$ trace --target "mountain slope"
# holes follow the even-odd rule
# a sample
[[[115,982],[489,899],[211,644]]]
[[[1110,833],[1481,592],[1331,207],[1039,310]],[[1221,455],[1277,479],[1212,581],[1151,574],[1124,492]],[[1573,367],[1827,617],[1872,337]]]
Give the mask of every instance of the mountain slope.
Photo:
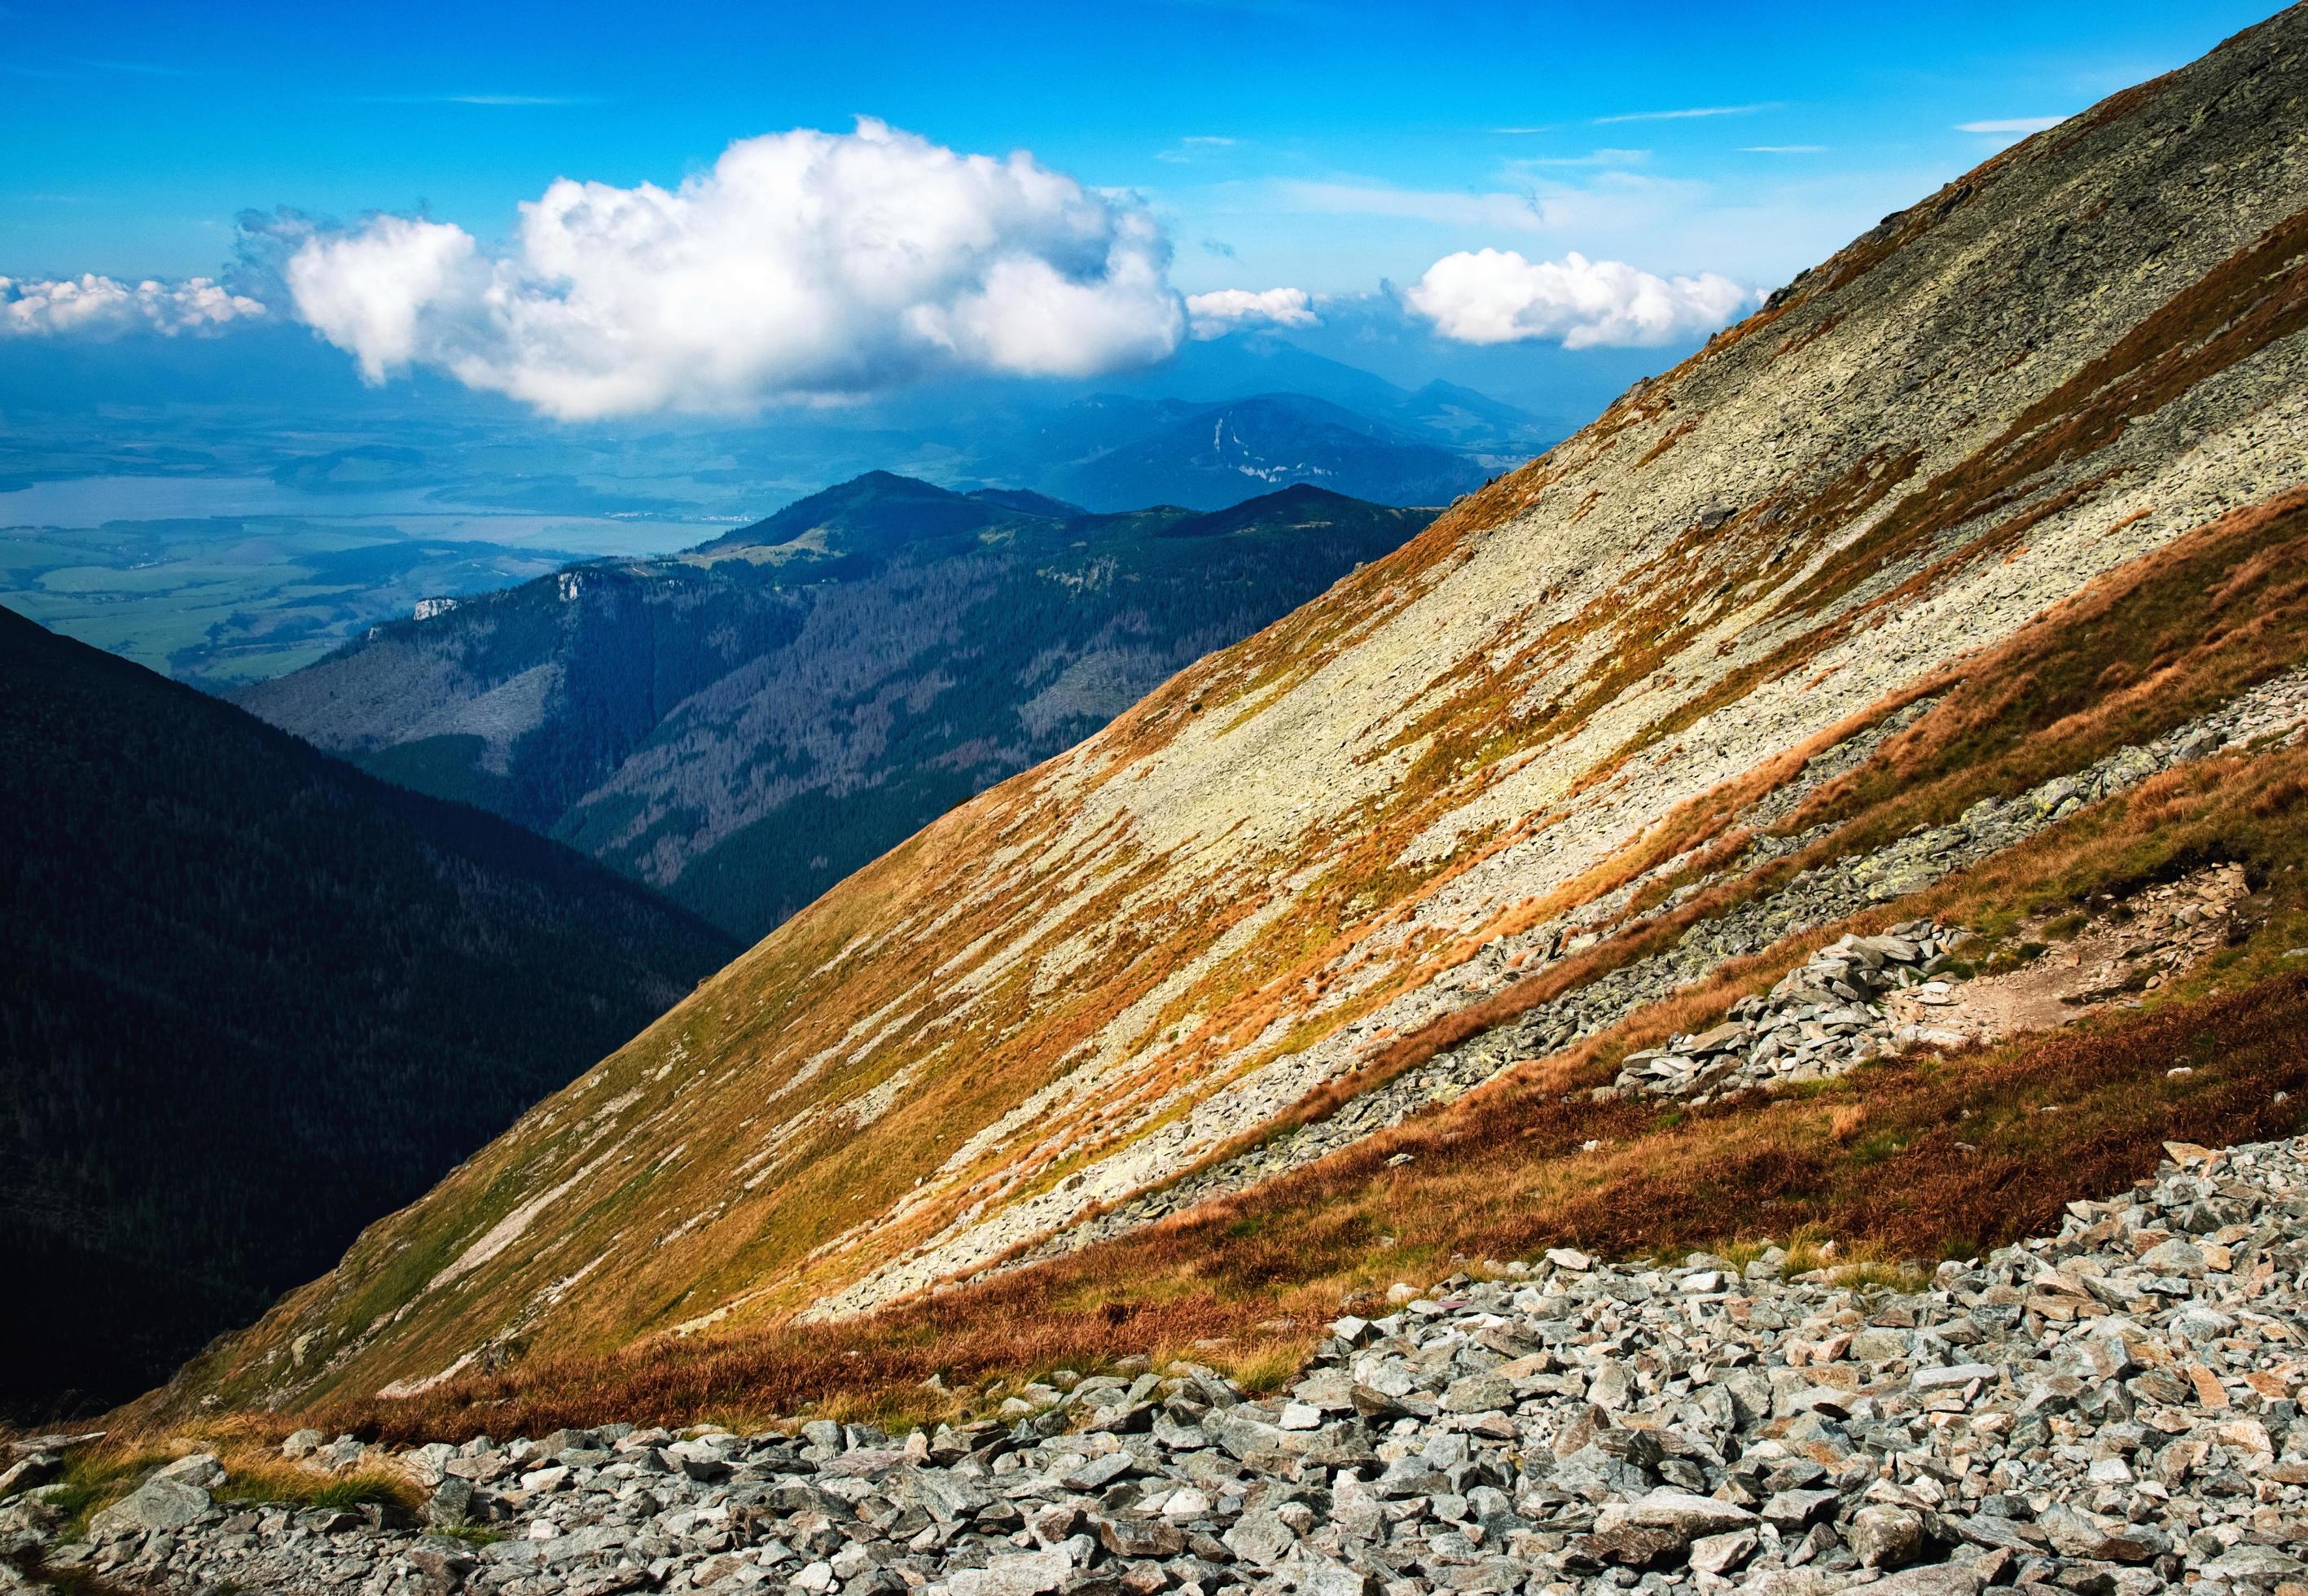
[[[963,494],[878,472],[819,493],[684,558],[587,567],[390,628],[323,663],[246,691],[242,702],[274,723],[418,790],[472,802],[573,845],[750,940],[958,802],[1090,734],[1176,670],[1249,632],[1410,537],[1429,518],[1306,488],[1270,494],[1210,517],[1175,509],[1096,518],[1037,494]]]
[[[2295,481],[2308,401],[2308,170],[2301,90],[2308,17],[2295,11],[2020,145],[1873,230],[1550,454],[1456,504],[1416,540],[1272,627],[1183,674],[1084,744],[960,808],[832,890],[182,1381],[174,1395],[273,1403],[410,1390],[492,1361],[598,1351],[665,1333],[728,1336],[868,1308],[975,1269],[1234,1147],[1287,1111],[1345,1122],[1442,1043],[1470,1040],[1469,1068],[1544,1056],[1618,1020],[1632,984],[1608,958],[1656,957],[1654,997],[1765,950],[1916,889],[2007,807],[2035,827],[2111,789],[2074,775],[2107,758],[2134,783],[2159,766],[2137,750],[2205,708],[2183,691],[2191,643],[2147,622],[2209,603],[2204,632],[2244,653],[2219,686],[2230,692],[2297,662],[2299,636],[2212,602],[2234,592],[2298,609],[2286,557],[2247,545],[2298,511],[2262,502]],[[1277,1239],[1215,1221],[1252,1288],[1393,1221],[1382,1168],[1359,1202]],[[1569,1166],[1582,1142],[1510,1133],[1495,1166],[1442,1193],[1436,1213],[1480,1204],[1527,1145]],[[1817,859],[1818,808],[1871,852],[1919,827],[1904,854]],[[2176,588],[2159,557],[2210,541],[2236,558]],[[2116,614],[2085,589],[2149,593],[2145,614]],[[265,1358],[301,1335],[317,1360],[293,1375]],[[1446,1097],[1482,1075],[1404,1079]],[[1919,745],[1911,711],[1951,705]],[[1265,1157],[1287,1168],[1291,1121]],[[1086,1262],[1073,1310],[1099,1289]]]
[[[0,875],[0,1278],[11,1282],[10,1356],[0,1366],[0,1413],[130,1394],[335,1256],[363,1225],[415,1195],[515,1116],[683,995],[735,950],[721,935],[576,855],[487,816],[392,789],[211,699],[0,611],[0,796],[12,832]]]
[[[986,494],[961,495],[922,481],[877,470],[805,498],[767,518],[702,545],[702,552],[747,547],[791,550],[830,555],[889,556],[912,543],[973,534],[1015,519],[1019,512],[1046,518],[1049,512],[1036,503],[1008,503]]]

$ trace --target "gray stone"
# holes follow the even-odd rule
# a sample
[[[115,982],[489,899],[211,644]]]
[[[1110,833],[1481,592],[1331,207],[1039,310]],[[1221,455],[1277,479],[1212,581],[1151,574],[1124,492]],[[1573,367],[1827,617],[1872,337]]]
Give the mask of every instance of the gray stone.
[[[1064,1475],[1061,1483],[1069,1490],[1085,1493],[1095,1492],[1131,1472],[1136,1462],[1127,1451],[1118,1450],[1086,1461]]]
[[[2248,1580],[2269,1583],[2296,1579],[2308,1572],[2308,1564],[2273,1547],[2241,1543],[2197,1566],[2196,1572],[2207,1579]]]
[[[1890,1575],[1866,1587],[1871,1596],[1979,1596],[1984,1582],[1979,1565],[1951,1562],[1915,1566]]]
[[[983,1569],[961,1569],[949,1576],[952,1596],[1035,1596],[1058,1589],[1072,1571],[1072,1560],[1063,1549],[1050,1549],[990,1557]]]
[[[925,1508],[942,1523],[953,1523],[965,1521],[990,1505],[994,1497],[977,1483],[949,1471],[938,1469],[921,1469],[913,1474],[911,1481],[916,1494]]]
[[[1997,1380],[2000,1371],[1993,1366],[1982,1363],[1962,1363],[1947,1366],[1919,1369],[1911,1377],[1911,1386],[1919,1392],[1962,1386],[1976,1381],[1990,1385]]]
[[[1444,1393],[1440,1404],[1443,1412],[1458,1414],[1471,1414],[1503,1411],[1512,1408],[1515,1400],[1511,1385],[1508,1379],[1495,1373],[1465,1377],[1452,1383]]]
[[[1831,1489],[1789,1489],[1777,1492],[1766,1501],[1761,1512],[1763,1519],[1788,1534],[1797,1533],[1813,1523],[1833,1515],[1840,1501],[1839,1494]]]
[[[1753,1529],[1742,1529],[1702,1537],[1691,1543],[1688,1555],[1691,1566],[1702,1573],[1720,1576],[1727,1575],[1744,1565],[1753,1557],[1760,1543],[1758,1533]]]
[[[443,1480],[434,1491],[426,1507],[426,1521],[432,1528],[443,1530],[461,1528],[469,1523],[476,1489],[471,1481],[452,1476]]]
[[[34,1452],[0,1471],[0,1498],[8,1497],[47,1483],[61,1472],[64,1461],[58,1454],[47,1452]]]
[[[1313,1557],[1289,1570],[1289,1583],[1305,1596],[1381,1596],[1378,1583],[1370,1573],[1327,1557]]]
[[[1669,1530],[1680,1537],[1684,1544],[1696,1538],[1750,1527],[1757,1522],[1757,1514],[1735,1504],[1668,1488],[1658,1488],[1632,1501],[1609,1504],[1598,1516],[1596,1525],[1598,1534],[1621,1525]]]
[[[193,1524],[211,1509],[211,1497],[207,1490],[185,1480],[157,1479],[148,1480],[125,1497],[95,1514],[90,1523],[90,1538],[99,1541],[142,1533],[180,1530]]]
[[[1245,1514],[1223,1538],[1224,1545],[1237,1557],[1256,1566],[1270,1568],[1279,1564],[1297,1544],[1298,1535],[1272,1511],[1260,1509]]]
[[[1100,1518],[1097,1523],[1097,1536],[1101,1545],[1115,1556],[1126,1558],[1162,1557],[1176,1556],[1184,1549],[1184,1532],[1176,1526],[1162,1522],[1131,1519]]]
[[[194,1453],[175,1460],[152,1472],[151,1479],[181,1481],[210,1491],[223,1483],[227,1473],[215,1455],[208,1453]]]
[[[1878,1503],[1859,1508],[1843,1534],[1854,1555],[1867,1567],[1890,1569],[1906,1566],[1920,1555],[1924,1543],[1924,1524],[1918,1514]]]
[[[2037,1515],[2036,1523],[2054,1549],[2071,1557],[2099,1561],[2134,1564],[2148,1562],[2168,1548],[2168,1540],[2153,1529],[2101,1518],[2063,1503],[2055,1503],[2050,1509]]]

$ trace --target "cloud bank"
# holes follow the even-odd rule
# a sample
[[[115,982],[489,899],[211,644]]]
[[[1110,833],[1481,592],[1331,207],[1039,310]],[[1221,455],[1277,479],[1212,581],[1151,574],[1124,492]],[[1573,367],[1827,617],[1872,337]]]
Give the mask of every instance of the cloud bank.
[[[1242,289],[1227,289],[1190,296],[1184,300],[1193,339],[1205,341],[1248,325],[1260,324],[1300,328],[1318,323],[1307,291],[1291,287],[1279,287],[1258,292]]]
[[[440,367],[474,388],[503,392],[562,419],[587,419],[664,408],[715,410],[870,393],[941,370],[1077,377],[1150,362],[1172,353],[1184,331],[1184,312],[1167,279],[1169,247],[1151,218],[1131,200],[1094,191],[1021,153],[1002,159],[952,151],[868,118],[848,135],[799,130],[733,142],[711,169],[674,189],[558,180],[522,208],[517,236],[504,253],[488,252],[460,227],[383,214],[354,229],[314,234],[289,255],[283,273],[298,316],[356,358],[371,382],[416,365]]]
[[[261,301],[231,291],[205,277],[169,284],[149,279],[131,284],[95,273],[73,279],[40,280],[0,277],[0,335],[108,337],[148,330],[167,336],[214,334],[234,322],[263,318],[269,312]]]
[[[1402,296],[1409,310],[1431,322],[1440,335],[1458,341],[1485,345],[1550,339],[1570,348],[1656,346],[1715,330],[1753,302],[1752,292],[1715,273],[1666,279],[1616,261],[1590,261],[1574,251],[1559,262],[1531,262],[1519,253],[1488,248],[1445,255]]]

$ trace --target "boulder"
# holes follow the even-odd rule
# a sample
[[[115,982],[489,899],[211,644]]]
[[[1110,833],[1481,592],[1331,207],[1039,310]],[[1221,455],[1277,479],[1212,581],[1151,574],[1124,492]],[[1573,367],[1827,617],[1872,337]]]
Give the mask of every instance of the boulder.
[[[154,1478],[91,1517],[89,1529],[90,1538],[98,1541],[123,1539],[144,1533],[179,1531],[197,1522],[211,1509],[212,1499],[206,1489],[180,1480]]]
[[[1908,1510],[1875,1503],[1858,1509],[1845,1532],[1845,1540],[1864,1566],[1871,1568],[1897,1569],[1916,1561],[1924,1548],[1924,1525],[1920,1515]]]

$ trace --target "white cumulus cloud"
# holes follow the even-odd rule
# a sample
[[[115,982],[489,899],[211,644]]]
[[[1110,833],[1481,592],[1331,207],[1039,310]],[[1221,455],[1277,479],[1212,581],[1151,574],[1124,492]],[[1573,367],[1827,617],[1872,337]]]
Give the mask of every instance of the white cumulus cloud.
[[[1531,262],[1517,252],[1488,248],[1443,256],[1403,296],[1410,310],[1430,321],[1442,336],[1466,343],[1495,344],[1537,339],[1555,339],[1567,348],[1659,345],[1718,329],[1754,301],[1751,291],[1716,273],[1664,278],[1617,261],[1590,261],[1574,251],[1559,262]]]
[[[474,239],[456,226],[383,214],[357,233],[312,236],[288,258],[283,273],[299,316],[357,358],[365,377],[373,383],[434,351],[432,345],[449,327],[428,328],[420,344],[420,321],[441,307],[474,305],[487,299],[492,284]]]
[[[1185,301],[1192,335],[1197,341],[1213,339],[1244,326],[1260,323],[1289,327],[1313,326],[1318,322],[1307,291],[1291,287],[1279,287],[1265,290],[1226,289],[1188,296]]]
[[[131,284],[95,273],[59,279],[28,279],[0,276],[0,335],[108,337],[133,331],[152,331],[166,335],[215,333],[233,322],[261,318],[269,313],[263,302],[229,291],[207,277],[171,283],[148,279]]]
[[[1178,345],[1185,317],[1167,278],[1169,246],[1151,218],[1129,198],[1096,192],[1019,152],[1003,159],[958,153],[868,118],[848,135],[799,130],[733,142],[710,169],[673,189],[558,180],[522,208],[516,236],[504,252],[487,251],[460,227],[382,215],[352,230],[314,234],[290,255],[284,273],[299,316],[356,358],[373,382],[415,364],[444,368],[471,387],[506,393],[556,417],[581,419],[665,408],[709,410],[866,393],[940,370],[1078,377],[1163,358]]]

